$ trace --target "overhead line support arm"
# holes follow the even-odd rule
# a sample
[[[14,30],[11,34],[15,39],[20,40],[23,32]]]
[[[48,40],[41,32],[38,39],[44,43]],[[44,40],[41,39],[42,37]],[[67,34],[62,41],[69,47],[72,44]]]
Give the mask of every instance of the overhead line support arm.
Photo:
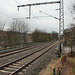
[[[21,7],[30,6],[41,5],[49,4],[53,4],[60,3],[60,1],[56,1],[52,2],[48,2],[38,3],[27,4],[23,5],[19,5],[16,7]]]
[[[31,6],[41,5],[52,4],[60,4],[59,7],[59,19],[55,17],[54,18],[59,20],[59,47],[60,45],[59,49],[60,51],[59,52],[61,53],[61,48],[60,50],[61,46],[61,40],[63,37],[63,42],[64,44],[64,11],[63,0],[61,0],[57,1],[48,2],[36,3],[29,4],[21,5],[16,6],[18,7],[18,11],[20,7],[24,7],[28,6],[29,8],[29,20],[31,17]],[[50,14],[50,16],[51,16],[51,15]],[[53,16],[52,15],[52,17],[53,17]],[[63,45],[63,46],[64,46],[65,45]],[[64,50],[64,47],[63,48]]]

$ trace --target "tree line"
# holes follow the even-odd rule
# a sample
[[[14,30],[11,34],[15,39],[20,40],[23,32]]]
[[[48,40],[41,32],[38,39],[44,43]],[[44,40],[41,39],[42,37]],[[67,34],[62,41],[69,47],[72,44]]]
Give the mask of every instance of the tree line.
[[[0,45],[4,46],[6,49],[6,46],[12,47],[13,45],[15,47],[23,45],[26,43],[26,37],[27,33],[29,30],[28,24],[21,20],[16,20],[18,21],[13,21],[11,25],[10,24],[10,28],[6,31],[4,31],[5,24],[2,24],[1,22],[0,27]]]
[[[64,33],[65,45],[72,46],[70,45],[75,45],[75,24],[71,23],[70,26],[70,28],[64,30]]]
[[[42,31],[38,29],[35,29],[33,33],[32,34],[32,41],[35,42],[45,42],[54,40],[58,40],[58,33],[56,32],[49,33]]]
[[[4,32],[5,22],[3,25],[0,21],[0,47],[2,47],[3,46],[6,50],[6,47],[10,47],[10,48],[23,46],[26,45],[27,41],[28,43],[28,34],[29,28],[27,23],[22,20],[15,20],[17,21],[13,21],[10,25],[9,29],[5,31]],[[33,43],[36,42],[46,42],[54,40],[58,40],[58,33],[56,32],[48,33],[44,31],[37,29],[35,29],[31,34],[32,41]]]

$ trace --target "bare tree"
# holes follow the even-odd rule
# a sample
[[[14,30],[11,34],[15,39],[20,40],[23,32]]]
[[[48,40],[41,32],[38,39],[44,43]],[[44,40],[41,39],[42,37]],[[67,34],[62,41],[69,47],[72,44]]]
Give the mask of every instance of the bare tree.
[[[51,33],[51,39],[54,40],[58,40],[58,33],[54,31]]]
[[[17,44],[25,44],[26,42],[26,35],[29,30],[28,24],[21,20],[17,20],[15,23],[14,21],[10,27],[10,29],[13,33],[14,42],[15,46]]]
[[[3,30],[5,26],[5,23],[0,22],[0,30]]]
[[[71,27],[67,29],[66,28],[64,32],[65,44],[68,45],[71,49],[71,55],[73,51],[72,49],[75,45],[75,24],[71,23],[69,26]]]
[[[3,31],[5,26],[5,23],[0,22],[0,39],[2,43],[2,46],[4,46],[6,50],[6,42],[5,32]]]
[[[57,40],[58,38],[58,33],[54,32],[51,34],[52,33],[47,33],[44,31],[38,30],[40,29],[35,29],[35,30],[32,34],[32,38],[33,42],[45,42],[53,40]]]
[[[40,35],[40,33],[38,29],[34,29],[36,30],[32,33],[32,38],[33,42],[41,42],[39,41]]]

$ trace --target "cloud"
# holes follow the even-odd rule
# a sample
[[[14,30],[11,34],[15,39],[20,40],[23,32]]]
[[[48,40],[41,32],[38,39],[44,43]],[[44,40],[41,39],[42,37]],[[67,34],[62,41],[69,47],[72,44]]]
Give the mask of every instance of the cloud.
[[[50,4],[52,5],[48,5],[34,6],[32,8],[32,12],[31,16],[32,14],[32,19],[31,20],[27,20],[23,19],[29,24],[31,30],[33,31],[35,28],[44,29],[48,32],[55,31],[60,31],[58,30],[59,26],[59,21],[58,21],[55,19],[51,17],[41,17],[43,18],[39,17],[38,18],[37,20],[37,18],[33,18],[35,15],[36,17],[39,16],[49,16],[45,14],[39,12],[40,10],[49,14],[53,16],[59,17],[59,11],[54,10],[59,8],[59,4]],[[17,11],[17,5],[25,4],[32,3],[42,2],[57,1],[55,0],[4,0],[0,1],[0,13],[3,13],[1,14],[0,15],[2,22],[4,20],[5,23],[9,24],[10,21],[11,23],[13,19],[11,18],[16,18],[27,17],[29,14],[29,10],[28,12],[29,8],[28,7],[20,8],[20,11]],[[65,20],[65,27],[66,29],[67,25],[71,23],[72,21],[73,23],[72,19],[72,16],[69,11],[70,2],[74,0],[71,0],[67,1],[69,0],[64,0],[64,2],[65,14],[64,12],[65,17],[64,22]],[[8,25],[5,29],[9,27]],[[56,0],[58,1],[60,0]]]

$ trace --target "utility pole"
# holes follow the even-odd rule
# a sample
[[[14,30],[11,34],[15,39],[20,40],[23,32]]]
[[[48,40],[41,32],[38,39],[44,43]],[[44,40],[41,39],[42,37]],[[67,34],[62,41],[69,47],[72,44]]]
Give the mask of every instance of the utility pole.
[[[29,19],[31,19],[31,6],[43,5],[52,4],[56,4],[61,2],[59,1],[55,1],[51,2],[47,2],[37,3],[30,4],[20,5],[16,6],[18,7],[18,11],[20,7],[29,7]]]
[[[31,5],[29,5],[29,19],[31,19]]]
[[[63,0],[59,0],[61,1],[56,1],[48,2],[36,3],[31,4],[19,5],[17,6],[19,10],[20,7],[25,7],[29,6],[29,19],[31,19],[31,6],[41,5],[54,4],[59,4],[59,54],[61,54],[62,53],[61,48],[61,43],[63,43],[63,51],[64,49],[64,13]],[[55,16],[54,18],[56,18]],[[51,15],[50,14],[50,16],[51,16]]]
[[[63,52],[64,50],[64,11],[63,0],[60,0],[59,9],[59,51],[60,55],[62,52],[62,48],[63,48]],[[61,48],[61,44],[63,47]]]

